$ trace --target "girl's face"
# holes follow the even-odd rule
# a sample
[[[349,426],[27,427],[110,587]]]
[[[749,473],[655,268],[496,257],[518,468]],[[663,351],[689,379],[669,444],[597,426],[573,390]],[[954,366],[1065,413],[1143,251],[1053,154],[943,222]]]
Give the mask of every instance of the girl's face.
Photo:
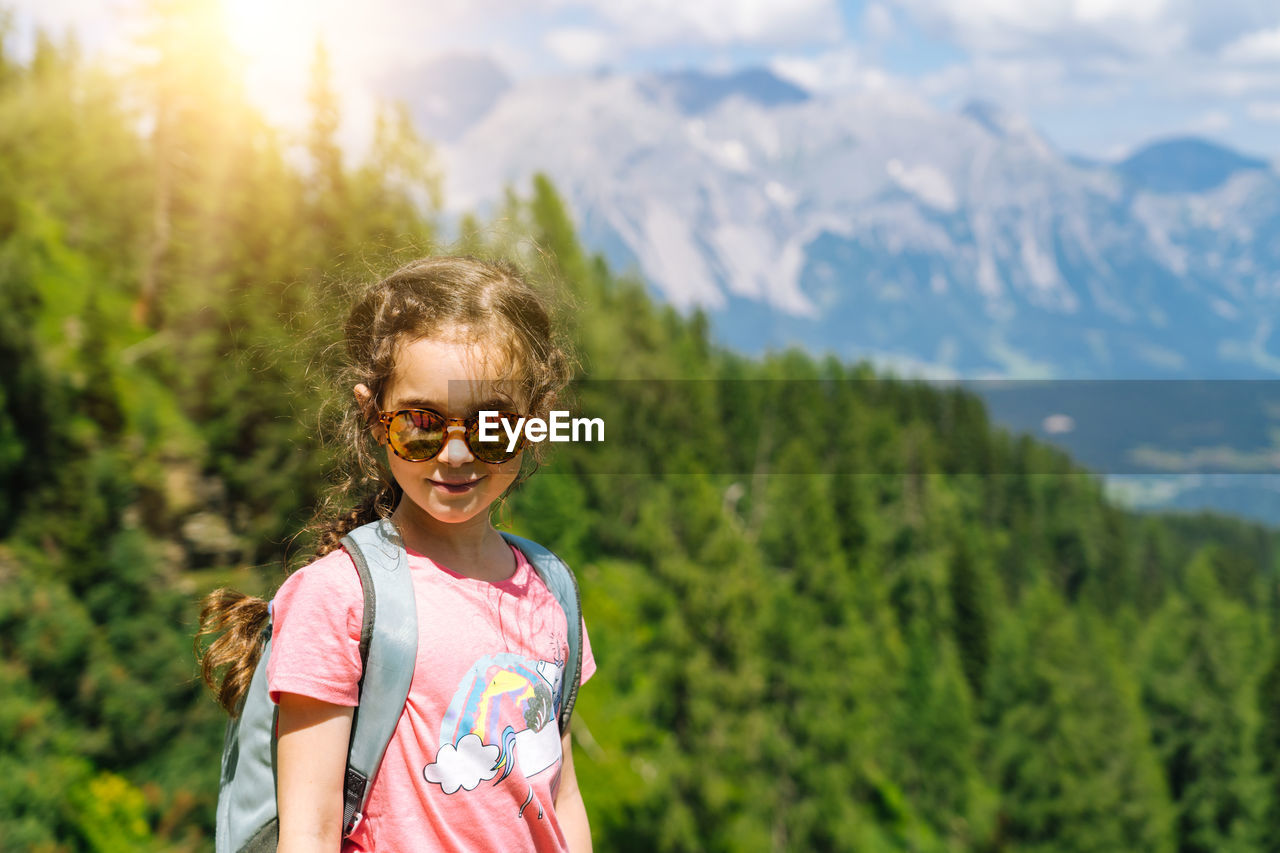
[[[466,418],[482,410],[523,410],[522,401],[513,400],[499,383],[485,378],[485,367],[499,364],[487,349],[458,335],[445,338],[422,338],[399,346],[395,361],[395,369],[378,408],[385,411],[413,408],[431,409],[447,417]],[[409,513],[407,520],[431,527],[433,523],[458,524],[468,522],[487,523],[487,509],[512,483],[520,471],[521,453],[504,463],[492,464],[479,461],[468,447],[459,428],[451,428],[442,451],[427,461],[413,462],[403,459],[387,448],[388,466],[405,495],[396,514]],[[362,384],[355,387],[357,399],[365,406],[372,399],[368,388]],[[386,446],[385,433],[377,426],[380,442]]]

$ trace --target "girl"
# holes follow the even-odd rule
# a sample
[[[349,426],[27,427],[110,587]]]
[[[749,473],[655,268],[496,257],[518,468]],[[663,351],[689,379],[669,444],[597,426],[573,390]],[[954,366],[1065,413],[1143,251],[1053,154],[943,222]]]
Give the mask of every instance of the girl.
[[[565,614],[519,550],[507,544],[490,522],[490,507],[517,482],[524,452],[482,442],[475,429],[478,411],[546,417],[569,376],[569,358],[553,338],[549,316],[537,293],[510,268],[466,258],[433,258],[410,263],[366,291],[345,324],[350,396],[344,431],[355,463],[339,498],[372,484],[359,510],[338,514],[322,526],[320,558],[289,577],[275,597],[268,690],[278,706],[277,789],[280,851],[591,850],[587,817],[573,768],[570,736],[552,724],[568,652]],[[342,788],[353,709],[358,702],[363,591],[354,564],[338,543],[345,533],[380,516],[393,521],[408,552],[419,626],[418,656],[408,700],[372,785],[363,820],[342,840]],[[235,709],[253,673],[256,639],[266,620],[266,602],[220,590],[209,597],[202,615],[202,634],[230,627],[206,652],[201,667],[226,709]],[[582,682],[596,669],[584,631]],[[214,673],[227,668],[220,685]]]

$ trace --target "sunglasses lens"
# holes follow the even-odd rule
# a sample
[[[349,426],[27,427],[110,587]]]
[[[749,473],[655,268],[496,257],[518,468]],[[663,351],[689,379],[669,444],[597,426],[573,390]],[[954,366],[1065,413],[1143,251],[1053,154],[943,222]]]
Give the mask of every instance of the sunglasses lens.
[[[487,441],[481,440],[478,423],[467,432],[468,445],[474,456],[481,461],[492,464],[504,462],[514,457],[523,445],[523,440],[518,441],[514,449],[508,450],[510,443],[510,434],[516,432],[519,416],[511,413],[500,412],[497,429],[490,428],[489,432],[491,436],[497,436]]]
[[[444,419],[434,413],[421,410],[408,410],[395,413],[388,426],[388,439],[394,451],[403,458],[412,461],[423,461],[431,458],[438,454],[442,448],[445,429]]]

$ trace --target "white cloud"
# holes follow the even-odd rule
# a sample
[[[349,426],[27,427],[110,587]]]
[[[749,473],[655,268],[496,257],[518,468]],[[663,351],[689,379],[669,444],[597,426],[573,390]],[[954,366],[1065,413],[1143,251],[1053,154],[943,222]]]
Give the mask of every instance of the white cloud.
[[[1186,29],[1183,23],[1165,14],[1165,0],[972,0],[899,0],[900,4],[927,27],[940,31],[972,51],[987,54],[1008,54],[1053,52],[1078,56],[1089,53],[1122,54],[1167,52],[1182,41]]]
[[[633,43],[644,44],[683,43],[780,45],[832,42],[843,36],[842,18],[837,3],[832,0],[685,0],[595,0],[591,3],[574,4],[593,8],[597,13],[615,23]]]
[[[1163,0],[1075,0],[1066,4],[1069,14],[1082,23],[1095,24],[1109,24],[1119,20],[1137,21],[1143,23],[1149,23],[1157,20],[1167,11],[1168,3]]]
[[[1231,115],[1224,110],[1214,109],[1201,114],[1193,119],[1187,126],[1187,130],[1196,133],[1215,133],[1228,129],[1232,123]]]
[[[323,37],[331,53],[334,84],[343,102],[343,142],[356,154],[367,147],[381,80],[441,53],[486,52],[516,79],[555,70],[674,63],[729,70],[745,56],[773,55],[766,63],[776,73],[817,94],[856,90],[885,90],[953,105],[976,96],[1026,114],[1071,150],[1101,150],[1180,127],[1248,133],[1252,121],[1264,149],[1280,95],[1280,4],[1255,0],[909,0],[866,0],[852,34],[846,31],[840,0],[433,0],[428,4],[397,0],[221,0],[240,17],[240,39],[258,46],[242,66],[248,89],[265,114],[293,134],[305,127],[308,73],[315,36]],[[144,0],[9,0],[16,11],[19,43],[34,21],[56,29],[73,28],[90,51],[127,40]],[[887,73],[876,65],[887,41],[920,59],[928,71]],[[1055,121],[1053,112],[1069,106],[1072,116]],[[1148,114],[1124,105],[1159,104]],[[941,56],[955,63],[938,70]]]
[[[897,27],[893,14],[886,5],[880,2],[873,2],[867,6],[862,19],[862,28],[870,38],[881,41],[886,40],[895,34]]]
[[[446,743],[440,747],[434,763],[424,767],[423,774],[426,781],[441,785],[445,794],[453,794],[460,788],[471,791],[482,781],[490,779],[495,775],[500,749],[497,745],[485,745],[479,736],[469,732],[459,740],[456,746]]]
[[[1263,122],[1280,122],[1280,101],[1256,101],[1250,103],[1247,107],[1247,113],[1252,120]]]
[[[1138,59],[1145,57],[1173,56],[1188,50],[1207,54],[1262,28],[1280,25],[1280,9],[1251,0],[1215,0],[1214,4],[1169,0],[896,0],[897,4],[923,26],[978,54],[1026,55],[1051,53],[1076,58],[1093,54]]]
[[[586,27],[566,27],[550,31],[544,38],[544,42],[554,55],[567,65],[574,67],[586,67],[597,66],[612,55],[611,40],[606,33],[598,29]]]
[[[920,92],[928,97],[944,99],[963,99],[978,97],[996,102],[1007,108],[1016,110],[1063,100],[1070,83],[1067,63],[1057,57],[1049,56],[1018,58],[1001,58],[981,56],[967,62],[954,64],[919,78],[918,84]]]
[[[789,46],[832,43],[845,36],[838,0],[434,0],[430,3],[409,3],[404,0],[367,0],[359,5],[339,0],[224,0],[240,29],[259,44],[274,43],[295,67],[297,54],[321,36],[329,47],[336,67],[369,81],[393,67],[410,65],[433,53],[490,47],[508,67],[518,67],[523,59],[536,67],[536,58],[510,56],[537,45],[567,65],[591,64],[638,48],[742,45]],[[10,0],[22,25],[31,22],[57,29],[75,28],[84,41],[97,45],[101,34],[117,34],[141,6],[143,0]],[[526,34],[516,39],[500,33],[498,27]]]
[[[1280,26],[1271,29],[1261,30],[1249,33],[1230,43],[1222,51],[1223,58],[1230,62],[1259,63],[1280,62]]]
[[[1257,97],[1280,93],[1280,76],[1271,71],[1260,68],[1235,68],[1210,65],[1197,69],[1183,68],[1177,81],[1183,92],[1205,94],[1224,99],[1233,100],[1248,96]]]
[[[588,24],[552,28],[541,40],[561,62],[578,67],[594,65],[655,48],[700,48],[729,46],[798,47],[836,43],[844,37],[843,20],[836,0],[620,0],[537,0],[522,7],[526,15],[539,6],[547,10],[569,11],[591,20]]]
[[[781,54],[770,60],[769,67],[776,74],[813,93],[827,93],[854,90],[879,91],[899,86],[898,82],[883,70],[862,62],[854,49],[846,47],[813,55],[793,55]]]

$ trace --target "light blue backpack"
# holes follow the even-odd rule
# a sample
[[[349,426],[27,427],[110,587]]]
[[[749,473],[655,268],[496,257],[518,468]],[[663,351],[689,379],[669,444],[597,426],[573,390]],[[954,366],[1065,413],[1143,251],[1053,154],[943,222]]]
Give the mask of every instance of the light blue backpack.
[[[365,599],[360,648],[363,667],[360,688],[360,703],[353,718],[344,789],[344,837],[352,832],[361,821],[370,786],[406,702],[416,659],[418,634],[414,598],[406,551],[392,522],[381,519],[353,530],[341,541],[358,568]],[[276,850],[278,833],[275,763],[276,747],[276,706],[268,697],[266,669],[271,647],[271,620],[264,629],[262,654],[238,714],[229,721],[224,743],[216,826],[216,853],[253,853]],[[529,540],[503,532],[504,539],[521,550],[565,611],[568,625],[568,645],[573,677],[566,681],[559,716],[560,732],[567,732],[581,677],[581,609],[578,587],[570,568],[549,550]]]

